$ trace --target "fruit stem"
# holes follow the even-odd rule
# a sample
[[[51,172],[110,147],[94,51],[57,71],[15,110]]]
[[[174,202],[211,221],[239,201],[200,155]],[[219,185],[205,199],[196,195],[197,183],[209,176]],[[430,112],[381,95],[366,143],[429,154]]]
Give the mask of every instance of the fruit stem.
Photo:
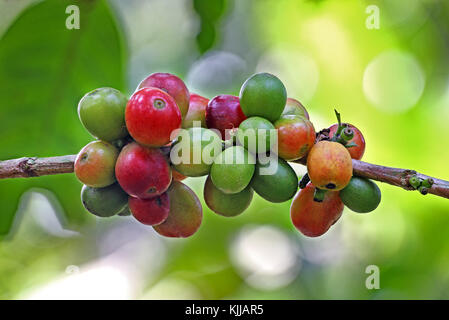
[[[341,116],[339,112],[335,109],[334,109],[338,123],[338,127],[336,133],[334,137],[339,137],[343,128],[341,121]]]
[[[345,145],[346,148],[357,147],[358,145],[356,143],[352,142]]]
[[[313,200],[316,202],[322,202],[327,191],[322,189],[316,188],[315,187],[314,198]]]
[[[352,129],[348,127],[346,127],[341,133],[341,137],[344,141],[348,142],[354,137],[354,133]]]

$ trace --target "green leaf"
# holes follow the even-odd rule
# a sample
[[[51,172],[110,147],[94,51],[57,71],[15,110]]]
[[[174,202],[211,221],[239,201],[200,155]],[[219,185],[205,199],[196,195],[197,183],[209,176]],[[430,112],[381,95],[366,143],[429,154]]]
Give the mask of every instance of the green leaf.
[[[77,114],[77,103],[85,93],[98,87],[109,86],[121,90],[125,90],[125,49],[120,31],[111,10],[105,1],[75,1],[49,0],[27,8],[6,32],[0,41],[0,118],[2,122],[0,129],[1,145],[0,160],[25,156],[51,156],[77,153],[81,147],[93,139],[82,127]],[[14,218],[20,195],[29,188],[34,187],[46,188],[54,192],[64,207],[69,223],[73,227],[86,222],[88,216],[82,208],[79,195],[81,186],[72,174],[26,179],[13,179],[0,181],[0,199],[2,208],[0,216],[0,235],[8,233]],[[67,30],[65,21],[70,16],[66,12],[67,5],[78,5],[80,12],[80,29]]]
[[[227,5],[227,0],[193,0],[193,5],[194,9],[199,16],[200,20],[200,28],[199,32],[196,37],[197,45],[200,53],[204,53],[213,47],[216,42],[217,38],[217,29],[220,19],[226,11]]]

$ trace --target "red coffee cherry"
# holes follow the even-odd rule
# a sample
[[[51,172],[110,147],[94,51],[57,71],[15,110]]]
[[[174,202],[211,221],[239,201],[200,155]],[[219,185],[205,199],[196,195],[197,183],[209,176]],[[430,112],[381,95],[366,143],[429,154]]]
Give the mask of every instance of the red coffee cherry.
[[[300,159],[306,155],[315,143],[315,130],[313,124],[308,120],[302,117],[291,115],[284,115],[274,123],[275,127],[278,131],[278,155],[285,160],[290,161]]]
[[[142,199],[131,197],[129,197],[128,202],[129,208],[134,218],[140,222],[146,225],[151,225],[151,226],[160,224],[166,220],[168,216],[170,207],[169,200],[167,193],[163,193],[162,195],[149,199]]]
[[[225,129],[231,129],[238,128],[241,122],[245,120],[246,118],[240,106],[239,98],[235,96],[229,95],[219,95],[210,100],[206,108],[206,124],[209,129],[216,129],[220,131],[222,139],[229,139],[230,137],[225,135]]]
[[[343,123],[343,125],[347,125],[353,131],[354,135],[352,139],[347,142],[349,143],[353,142],[358,146],[351,147],[346,150],[348,150],[350,154],[352,159],[361,160],[365,151],[365,140],[360,130],[354,126],[350,124]],[[332,138],[336,132],[338,128],[338,124],[335,124],[330,127],[329,128],[330,132],[329,133],[329,137]]]
[[[181,114],[174,99],[162,90],[154,88],[143,88],[133,94],[128,102],[125,113],[126,125],[131,136],[139,143],[151,147],[159,147],[165,145],[170,142],[171,135],[173,131],[180,128],[181,124]]]
[[[167,192],[170,202],[170,211],[167,219],[161,224],[153,227],[156,232],[163,236],[168,237],[186,238],[192,236],[199,228],[201,224],[203,215],[201,203],[195,193],[187,186],[181,182],[174,180]]]
[[[300,116],[308,120],[310,120],[309,114],[308,113],[306,109],[298,100],[291,98],[287,98],[286,104],[281,116],[288,115],[295,115]]]
[[[348,151],[342,144],[336,142],[326,141],[320,141],[313,146],[308,155],[307,160],[307,164],[308,174],[312,183],[318,188],[336,191],[343,189],[349,182],[352,176],[352,160]]]
[[[116,163],[115,172],[117,180],[125,192],[134,197],[145,199],[154,197],[160,195],[167,190],[172,180],[172,176],[170,167],[164,154],[158,149],[147,148],[134,142],[125,146],[120,153]]]
[[[209,99],[193,93],[191,93],[190,96],[189,109],[187,115],[183,119],[182,123],[182,127],[186,129],[193,127],[194,122],[200,122],[202,127],[206,127],[206,123],[205,119],[206,115],[206,109]]]
[[[184,175],[177,171],[172,167],[171,166],[173,180],[180,181],[181,181],[187,178],[188,177]]]
[[[178,77],[172,74],[168,73],[154,73],[143,80],[139,85],[137,90],[150,87],[158,88],[169,94],[175,101],[180,111],[183,118],[184,118],[188,111],[189,107],[189,98],[190,94],[184,82]]]
[[[344,209],[344,205],[339,197],[339,192],[327,191],[322,202],[314,201],[315,186],[310,183],[305,188],[299,191],[293,200],[290,209],[291,220],[296,228],[304,235],[310,237],[317,237],[323,235],[340,217]]]

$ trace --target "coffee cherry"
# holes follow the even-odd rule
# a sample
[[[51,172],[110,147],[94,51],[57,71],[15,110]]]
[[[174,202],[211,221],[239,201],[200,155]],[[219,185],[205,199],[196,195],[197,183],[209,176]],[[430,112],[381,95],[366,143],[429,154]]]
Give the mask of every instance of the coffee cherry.
[[[248,186],[240,192],[232,194],[227,194],[221,191],[215,187],[209,175],[205,183],[203,195],[204,195],[204,199],[208,207],[214,212],[220,215],[227,217],[233,217],[239,215],[245,211],[250,204],[253,197],[253,192],[252,187]]]
[[[81,199],[84,206],[86,210],[95,215],[101,217],[110,217],[115,215],[123,211],[127,204],[128,196],[120,187],[117,183],[108,186],[103,188],[94,188],[84,185],[81,191]]]
[[[167,192],[169,200],[169,204],[170,210],[167,218],[163,223],[153,227],[156,232],[163,236],[170,237],[184,238],[189,237],[195,233],[199,228],[201,224],[203,216],[201,202],[192,190],[182,182],[174,181],[173,182]]]
[[[235,96],[229,95],[219,95],[210,100],[206,108],[206,124],[208,128],[212,129],[216,129],[220,131],[222,140],[226,140],[230,138],[229,134],[226,136],[226,129],[230,130],[236,128],[238,128],[241,122],[246,119],[246,117],[243,112],[240,106],[239,98]]]
[[[261,163],[260,159],[258,159],[255,172],[252,180],[251,185],[255,192],[267,201],[278,203],[287,201],[293,197],[298,189],[298,179],[296,173],[288,163],[282,159],[270,158],[270,161],[265,164]]]
[[[265,118],[272,122],[276,121],[280,116],[286,104],[287,95],[286,90],[282,82],[274,75],[267,73],[260,73],[255,74],[245,81],[240,90],[240,101],[243,112],[247,117],[258,116]]]
[[[191,128],[183,132],[178,136],[177,140],[173,145],[171,152],[171,160],[174,168],[183,175],[191,177],[196,177],[209,174],[212,163],[215,158],[222,150],[222,141],[218,135],[214,131],[207,129],[198,127],[196,128]]]
[[[172,74],[166,73],[154,73],[143,80],[139,85],[137,90],[144,88],[158,88],[167,93],[174,99],[181,113],[181,116],[184,118],[188,112],[189,106],[189,98],[190,94],[186,86],[182,80],[178,77]]]
[[[186,128],[185,129],[193,127],[195,122],[200,122],[202,127],[206,127],[206,108],[210,100],[199,95],[192,93],[190,95],[189,108],[188,112],[182,121],[182,128]]]
[[[346,149],[350,152],[350,154],[352,159],[354,159],[358,160],[362,159],[365,149],[366,144],[363,135],[359,129],[354,126],[350,124],[343,123],[343,125],[349,128],[353,131],[354,136],[350,141],[349,139],[348,144],[350,143],[354,143],[358,146],[354,146]],[[338,128],[338,124],[335,124],[330,127],[329,128],[330,132],[329,133],[329,137],[332,138],[335,134]]]
[[[318,188],[335,191],[343,189],[349,182],[352,176],[352,160],[348,151],[344,146],[336,142],[324,141],[320,141],[312,147],[307,158],[307,164],[308,174],[312,183]]]
[[[116,181],[115,174],[114,175],[116,161],[119,154],[119,151],[110,143],[102,141],[93,141],[82,148],[75,159],[74,170],[76,176],[82,183],[91,187],[97,187],[97,188],[109,186]]]
[[[126,145],[129,143],[134,141],[130,135],[127,135],[126,137],[115,140],[110,143],[119,150],[120,150]]]
[[[172,178],[172,179],[177,181],[181,181],[187,178],[188,177],[184,175],[177,171],[172,167],[171,166]]]
[[[260,117],[252,117],[243,121],[240,125],[237,134],[237,139],[239,143],[243,146],[249,151],[253,153],[265,153],[269,151],[275,142],[276,135],[272,135],[275,129],[272,123],[265,119]]]
[[[216,157],[211,168],[211,179],[215,186],[224,193],[231,194],[240,192],[247,187],[251,180],[255,169],[255,159],[247,150],[240,146],[234,146],[226,149]]]
[[[291,219],[295,227],[304,235],[310,237],[317,237],[323,235],[340,217],[345,207],[339,197],[339,192],[326,191],[322,202],[314,201],[315,186],[310,183],[304,188],[299,191],[293,200],[290,209]]]
[[[131,212],[128,205],[127,205],[116,215],[121,216],[130,216],[131,214]]]
[[[134,197],[145,199],[154,197],[160,195],[168,189],[172,179],[170,167],[164,154],[158,149],[152,149],[144,147],[134,142],[125,146],[120,153],[116,163],[115,172],[118,182],[125,192]]]
[[[129,197],[128,204],[131,212],[135,219],[142,223],[146,225],[151,225],[151,226],[160,224],[166,220],[168,216],[170,207],[169,201],[167,193],[163,193],[162,195],[149,199],[140,199],[132,197]]]
[[[125,109],[128,99],[118,90],[111,88],[99,88],[88,93],[81,99],[78,105],[78,115],[83,125],[91,135],[101,140],[112,141],[124,137],[128,134],[125,123]]]
[[[143,88],[133,94],[127,105],[125,114],[126,124],[130,134],[138,143],[151,147],[158,147],[163,146],[170,142],[172,133],[181,126],[181,114],[174,99],[162,90],[154,88]]]
[[[274,123],[275,127],[278,131],[278,155],[282,158],[288,161],[296,160],[304,157],[308,153],[315,143],[315,130],[313,124],[305,118],[293,115],[284,115]]]
[[[284,109],[282,113],[282,116],[287,115],[294,115],[302,117],[308,120],[310,120],[309,114],[308,113],[306,109],[298,100],[291,98],[287,98],[286,104]]]
[[[378,206],[381,200],[381,192],[378,186],[372,181],[364,178],[353,176],[351,180],[347,186],[340,191],[340,197],[343,202],[347,207],[353,211],[360,213],[366,213],[375,210]]]

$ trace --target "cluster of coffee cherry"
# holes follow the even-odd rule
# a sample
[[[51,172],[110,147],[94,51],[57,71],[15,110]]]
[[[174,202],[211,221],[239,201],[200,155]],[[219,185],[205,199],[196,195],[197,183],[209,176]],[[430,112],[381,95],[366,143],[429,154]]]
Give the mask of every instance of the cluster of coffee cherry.
[[[89,213],[102,217],[131,215],[141,223],[152,226],[159,234],[169,237],[189,237],[197,231],[201,224],[203,216],[201,202],[192,190],[181,181],[187,177],[208,176],[204,186],[204,201],[213,212],[226,217],[237,216],[246,210],[252,201],[254,191],[269,202],[284,202],[293,198],[290,211],[293,225],[305,235],[313,237],[323,235],[340,217],[345,205],[355,212],[368,212],[377,208],[381,197],[379,188],[372,181],[353,175],[351,159],[361,159],[366,148],[362,133],[353,125],[342,123],[337,112],[338,123],[317,133],[304,106],[297,100],[288,97],[284,85],[276,76],[266,73],[255,74],[245,81],[240,90],[240,96],[219,95],[210,100],[190,92],[179,77],[166,73],[154,73],[143,80],[129,99],[119,91],[111,88],[100,88],[86,94],[79,103],[78,112],[82,124],[97,140],[86,145],[78,154],[75,163],[75,175],[84,184],[81,194],[82,203]],[[308,172],[300,181],[288,161],[301,161],[307,164]]]

